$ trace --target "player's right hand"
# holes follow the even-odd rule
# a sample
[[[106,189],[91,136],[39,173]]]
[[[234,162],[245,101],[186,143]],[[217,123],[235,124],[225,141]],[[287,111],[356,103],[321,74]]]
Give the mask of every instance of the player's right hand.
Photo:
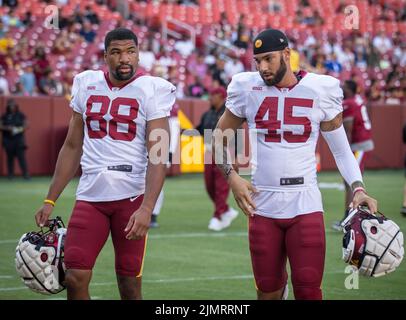
[[[38,210],[35,216],[35,218],[37,226],[42,227],[46,226],[48,222],[48,220],[52,213],[54,207],[50,204],[45,203],[39,210]]]
[[[253,217],[254,215],[254,211],[256,208],[255,204],[252,199],[251,194],[257,192],[250,182],[242,178],[234,171],[229,175],[228,181],[234,195],[234,197],[238,205],[243,211],[245,215]]]

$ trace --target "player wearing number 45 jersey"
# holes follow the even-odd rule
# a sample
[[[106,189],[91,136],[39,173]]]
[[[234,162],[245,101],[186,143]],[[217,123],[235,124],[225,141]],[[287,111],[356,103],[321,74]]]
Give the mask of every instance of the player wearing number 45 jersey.
[[[68,299],[86,299],[90,298],[88,289],[96,259],[111,232],[115,254],[115,266],[121,299],[141,299],[141,279],[147,232],[150,224],[151,214],[163,184],[165,175],[169,141],[169,132],[168,117],[175,100],[175,87],[165,80],[136,73],[138,62],[138,41],[136,35],[128,29],[120,28],[107,33],[105,40],[105,58],[109,72],[95,71],[86,71],[79,74],[74,78],[71,105],[73,112],[65,142],[59,154],[53,179],[46,200],[36,215],[37,225],[44,225],[51,214],[56,201],[77,170],[80,162],[82,173],[77,190],[76,201],[69,223],[65,245],[66,283]]]
[[[337,79],[328,76],[302,72],[294,74],[290,68],[290,51],[287,38],[283,32],[272,28],[261,32],[254,40],[254,58],[258,72],[246,72],[235,75],[228,87],[226,109],[213,135],[213,146],[217,165],[225,174],[239,206],[249,218],[249,239],[252,265],[259,299],[279,299],[286,297],[287,279],[286,263],[289,258],[294,295],[296,299],[322,299],[321,285],[324,267],[325,245],[322,199],[317,185],[315,149],[320,130],[331,150],[341,174],[353,191],[353,205],[367,204],[372,212],[377,212],[377,202],[366,194],[359,167],[348,143],[342,124],[342,92]],[[228,160],[228,151],[223,132],[227,129],[237,130],[245,120],[250,131],[253,170],[251,183],[240,177]]]

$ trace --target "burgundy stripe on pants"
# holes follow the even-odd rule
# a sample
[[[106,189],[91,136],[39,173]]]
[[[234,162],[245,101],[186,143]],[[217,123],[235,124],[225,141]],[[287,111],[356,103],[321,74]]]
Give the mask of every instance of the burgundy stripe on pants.
[[[213,216],[220,219],[220,216],[229,209],[227,202],[229,191],[229,187],[227,182],[225,178],[221,172],[215,164],[205,164],[204,173],[205,183],[206,189],[209,195],[215,206],[215,210]]]

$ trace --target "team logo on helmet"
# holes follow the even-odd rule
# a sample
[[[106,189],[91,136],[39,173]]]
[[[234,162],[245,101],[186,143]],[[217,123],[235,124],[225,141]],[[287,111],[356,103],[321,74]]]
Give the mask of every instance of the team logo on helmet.
[[[261,39],[257,39],[255,42],[255,46],[256,48],[260,48],[261,47],[263,42],[262,41]]]
[[[20,239],[16,248],[15,267],[24,284],[30,289],[35,292],[48,295],[58,293],[65,289],[64,282],[65,276],[64,253],[64,242],[66,234],[66,229],[60,217],[56,217],[55,219],[49,220],[48,230],[44,232],[42,227],[39,232],[33,232],[25,233]]]
[[[350,211],[349,215],[341,224],[344,233],[343,242],[343,260],[347,263],[356,267],[361,275],[374,277],[378,277],[394,271],[400,264],[404,255],[404,245],[403,234],[397,224],[380,213],[379,215],[371,214],[367,207],[360,207]]]

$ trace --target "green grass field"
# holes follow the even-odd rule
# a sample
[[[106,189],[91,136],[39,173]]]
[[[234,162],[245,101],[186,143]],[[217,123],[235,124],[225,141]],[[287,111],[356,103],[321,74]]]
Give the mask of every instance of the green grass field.
[[[219,233],[208,232],[207,225],[212,213],[212,205],[205,191],[202,175],[197,174],[167,179],[165,183],[165,200],[159,221],[161,227],[150,231],[143,276],[143,291],[144,299],[173,299],[177,300],[220,299],[231,300],[256,298],[248,248],[246,219],[241,213],[229,229]],[[40,206],[51,178],[34,178],[28,182],[18,179],[11,182],[0,177],[0,299],[65,299],[65,292],[51,297],[35,294],[25,288],[15,272],[14,265],[15,247],[18,239],[24,232],[35,230],[34,215],[36,209]],[[347,290],[344,285],[346,264],[341,260],[341,248],[342,234],[331,230],[330,226],[333,220],[341,219],[343,208],[343,191],[336,189],[322,189],[325,213],[327,248],[323,290],[325,299],[406,299],[406,261],[393,273],[380,278],[359,278],[359,289]],[[369,193],[378,199],[380,210],[399,224],[404,232],[406,231],[406,219],[399,214],[404,180],[403,171],[368,171],[365,178]],[[91,287],[91,296],[96,299],[120,299],[115,281],[113,247],[109,239],[96,262]],[[66,224],[72,209],[77,180],[70,184],[61,197],[55,210],[55,214],[62,216]],[[331,172],[319,175],[319,182],[341,183],[338,173]],[[230,203],[236,207],[233,197],[230,195]],[[290,300],[294,296],[290,290]]]

